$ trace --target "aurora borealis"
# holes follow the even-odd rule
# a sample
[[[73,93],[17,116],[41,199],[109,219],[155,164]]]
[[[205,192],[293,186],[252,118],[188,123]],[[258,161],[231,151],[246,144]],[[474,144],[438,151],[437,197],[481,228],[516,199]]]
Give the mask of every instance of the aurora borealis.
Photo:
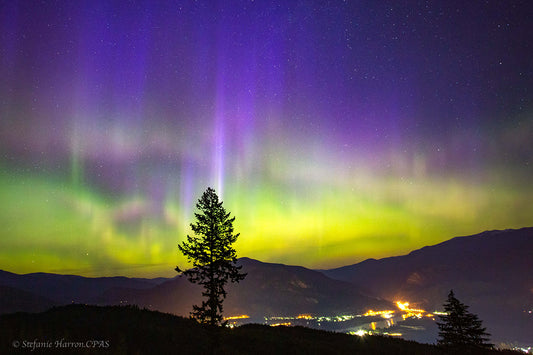
[[[19,273],[41,271],[87,275],[174,276],[174,267],[185,262],[176,248],[190,230],[195,203],[207,186],[213,186],[236,219],[235,228],[241,235],[235,246],[239,256],[316,268],[335,267],[373,258],[397,255],[460,235],[474,234],[486,230],[532,226],[533,217],[533,104],[533,47],[532,5],[524,1],[198,1],[0,1],[0,269]]]

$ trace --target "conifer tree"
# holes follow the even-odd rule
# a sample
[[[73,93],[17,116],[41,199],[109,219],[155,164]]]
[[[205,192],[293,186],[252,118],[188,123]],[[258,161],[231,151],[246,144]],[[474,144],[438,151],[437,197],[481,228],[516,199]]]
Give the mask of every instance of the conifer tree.
[[[488,343],[489,335],[486,331],[486,328],[482,327],[482,321],[478,319],[477,315],[473,314],[468,311],[468,306],[460,302],[454,295],[453,289],[448,296],[447,302],[444,305],[446,315],[439,316],[442,322],[437,322],[439,329],[439,337],[436,344],[451,347],[456,347],[473,346],[485,348],[492,348],[492,344]]]
[[[227,282],[238,282],[244,279],[246,274],[239,272],[242,266],[236,266],[236,251],[232,246],[240,234],[234,234],[233,223],[236,217],[230,218],[230,213],[225,210],[214,189],[208,187],[196,204],[199,213],[195,213],[196,222],[190,224],[195,236],[186,235],[188,240],[177,246],[180,250],[194,266],[184,272],[177,266],[176,271],[186,276],[190,282],[202,285],[205,290],[201,293],[205,298],[200,306],[194,305],[191,315],[202,323],[206,323],[214,326],[222,323],[223,301],[227,294],[225,288]]]

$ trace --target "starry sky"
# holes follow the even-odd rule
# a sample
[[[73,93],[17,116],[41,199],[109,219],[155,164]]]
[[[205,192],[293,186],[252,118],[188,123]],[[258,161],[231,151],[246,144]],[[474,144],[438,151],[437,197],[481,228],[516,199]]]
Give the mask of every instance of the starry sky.
[[[533,225],[533,24],[533,5],[527,1],[355,1],[282,0],[172,1],[30,1],[0,0],[0,269],[20,273],[40,271],[86,275],[175,276],[174,266],[186,264],[177,247],[190,231],[195,202],[209,185],[214,188],[236,220],[235,227],[241,234],[235,246],[239,256],[316,268],[336,267],[374,258],[398,255],[460,235],[468,235],[491,229],[519,228]]]

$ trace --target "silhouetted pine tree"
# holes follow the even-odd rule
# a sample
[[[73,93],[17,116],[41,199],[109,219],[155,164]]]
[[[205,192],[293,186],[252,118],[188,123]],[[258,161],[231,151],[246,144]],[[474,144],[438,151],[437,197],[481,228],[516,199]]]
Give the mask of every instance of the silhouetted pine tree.
[[[217,325],[222,323],[223,301],[226,296],[225,286],[228,281],[237,282],[243,280],[246,275],[239,272],[242,267],[236,265],[236,252],[232,245],[237,239],[240,234],[234,234],[233,223],[236,217],[230,218],[230,213],[226,212],[213,188],[208,188],[203,194],[196,205],[200,213],[195,213],[196,223],[190,223],[195,236],[187,236],[187,240],[177,247],[187,257],[188,261],[192,262],[193,268],[183,271],[176,267],[176,271],[186,276],[190,282],[201,284],[205,290],[201,293],[206,299],[202,301],[201,306],[194,305],[191,315],[202,323]]]
[[[482,321],[478,319],[477,315],[468,312],[468,306],[460,302],[454,295],[453,290],[451,290],[448,296],[447,302],[443,305],[447,314],[439,316],[442,322],[437,322],[439,329],[439,337],[436,343],[439,345],[455,347],[473,346],[487,348],[492,348],[493,344],[488,343],[489,335],[486,331],[486,328],[482,327]]]

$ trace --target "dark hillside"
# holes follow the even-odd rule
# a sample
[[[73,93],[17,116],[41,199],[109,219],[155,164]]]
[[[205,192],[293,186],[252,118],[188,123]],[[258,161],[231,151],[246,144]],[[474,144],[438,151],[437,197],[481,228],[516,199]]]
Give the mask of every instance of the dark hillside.
[[[0,354],[31,353],[31,345],[35,341],[40,344],[37,353],[70,354],[204,354],[209,353],[209,329],[189,319],[153,311],[143,310],[134,307],[70,305],[35,314],[19,313],[0,316]],[[434,346],[405,341],[400,339],[377,336],[367,336],[361,338],[344,334],[327,332],[300,327],[273,327],[250,324],[233,329],[223,328],[217,330],[218,338],[217,354],[421,354],[446,354],[444,350]],[[473,354],[498,354],[503,352],[491,351],[473,352]]]
[[[242,271],[248,275],[241,283],[228,285],[228,296],[224,303],[224,312],[229,315],[247,314],[256,319],[261,319],[265,316],[296,315],[301,313],[324,314],[328,315],[363,312],[370,308],[392,308],[390,302],[373,298],[363,294],[359,289],[351,283],[332,279],[319,272],[302,267],[262,262],[247,258],[242,258],[237,262],[244,267]],[[176,277],[149,289],[112,288],[106,291],[97,300],[98,304],[134,304],[147,308],[180,315],[188,315],[192,308],[192,304],[197,304],[201,302],[201,288],[188,282],[185,277]]]
[[[33,293],[10,287],[0,285],[0,314],[18,312],[22,311],[27,312],[41,312],[59,304],[42,296]]]
[[[439,244],[422,248],[406,255],[377,260],[371,259],[349,266],[323,271],[329,277],[362,286],[371,291],[375,296],[390,300],[406,300],[419,305],[429,311],[440,309],[449,290],[453,289],[463,302],[471,306],[471,311],[479,315],[492,335],[494,341],[520,342],[529,343],[533,329],[533,317],[527,312],[533,308],[533,256],[533,227],[514,230],[488,231],[476,235],[454,238]]]
[[[0,270],[0,285],[6,286],[39,295],[47,299],[52,300],[57,304],[84,303],[94,303],[96,298],[106,291],[113,288],[144,289],[148,289],[168,280],[164,278],[149,279],[139,278],[113,277],[101,277],[95,278],[72,275],[65,275],[45,273],[16,274]]]

